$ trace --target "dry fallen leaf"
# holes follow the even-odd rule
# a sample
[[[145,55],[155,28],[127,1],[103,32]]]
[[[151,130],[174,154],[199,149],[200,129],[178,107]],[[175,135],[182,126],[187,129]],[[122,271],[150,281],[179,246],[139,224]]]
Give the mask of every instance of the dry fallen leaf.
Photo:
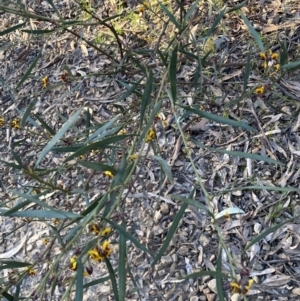
[[[264,285],[272,287],[278,287],[287,284],[291,280],[290,276],[282,275],[274,275],[266,278],[262,283]]]

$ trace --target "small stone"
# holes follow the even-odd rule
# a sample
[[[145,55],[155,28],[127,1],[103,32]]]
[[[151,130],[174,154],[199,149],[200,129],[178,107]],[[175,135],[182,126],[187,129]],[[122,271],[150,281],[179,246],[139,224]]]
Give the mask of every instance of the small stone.
[[[199,239],[202,246],[205,247],[209,245],[210,243],[210,241],[208,237],[204,234],[202,234]]]
[[[262,266],[259,262],[255,262],[253,265],[253,270],[260,271],[262,271],[264,269],[263,264]]]
[[[211,276],[207,275],[202,277],[203,283],[204,283],[209,280]]]
[[[157,223],[161,220],[162,216],[161,212],[157,210],[154,215],[154,218],[153,218],[155,222],[156,223]]]
[[[214,301],[216,297],[216,295],[214,294],[207,294],[206,296],[208,300],[209,301]]]
[[[215,254],[212,254],[209,259],[210,262],[213,262],[215,259]]]
[[[216,279],[213,279],[209,281],[208,284],[207,284],[210,290],[211,291],[215,293],[217,293]]]
[[[153,234],[156,236],[161,234],[165,231],[158,225],[156,226],[154,226],[152,232],[153,230]]]
[[[168,214],[169,212],[169,208],[168,204],[164,203],[162,203],[160,207],[160,210],[162,214]]]
[[[300,296],[300,288],[294,288],[292,291],[293,294],[296,295]]]
[[[294,208],[293,213],[294,216],[299,216],[300,214],[300,205],[296,205]],[[296,223],[300,223],[300,218],[298,218],[296,219],[295,220]]]
[[[190,301],[198,301],[199,299],[200,298],[196,296],[192,296],[190,299]]]
[[[183,245],[178,249],[178,252],[176,252],[180,255],[184,256],[188,254],[189,252],[189,248],[187,246]]]
[[[261,232],[262,226],[260,223],[255,223],[254,226],[254,231],[257,235],[258,234]]]
[[[165,266],[172,264],[173,261],[171,256],[167,255],[166,256],[162,256],[161,259],[161,264]]]
[[[235,294],[231,296],[231,301],[240,301],[240,295],[239,294]]]
[[[237,191],[231,193],[235,196],[242,196],[242,191],[241,190],[237,190]]]
[[[175,253],[171,255],[172,259],[173,262],[177,262],[178,258],[177,254]]]

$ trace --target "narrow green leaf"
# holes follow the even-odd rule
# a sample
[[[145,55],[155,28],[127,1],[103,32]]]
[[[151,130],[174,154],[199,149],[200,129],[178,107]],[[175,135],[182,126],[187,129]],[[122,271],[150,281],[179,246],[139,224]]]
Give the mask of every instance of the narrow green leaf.
[[[202,65],[200,60],[198,58],[197,63],[197,65],[194,76],[193,85],[195,91],[199,91],[197,90],[201,89],[202,83],[200,80],[200,84],[199,81],[200,79],[201,81],[202,71]]]
[[[57,264],[56,263],[52,270],[53,274],[54,275],[55,275],[52,279],[51,283],[51,287],[49,288],[51,288],[50,293],[51,299],[49,300],[55,299],[51,297],[54,296],[56,288],[59,284],[58,285],[59,271],[59,265]]]
[[[66,243],[71,239],[81,230],[82,226],[79,224],[75,226],[70,230],[69,231],[67,234],[68,235],[65,235],[63,239],[63,243]]]
[[[153,155],[152,158],[158,161],[165,173],[171,184],[172,183],[173,185],[173,178],[171,169],[167,162],[159,156],[157,156]]]
[[[184,17],[183,24],[186,25],[187,23],[189,18],[198,7],[200,0],[196,0],[190,7],[186,13]]]
[[[269,234],[274,232],[281,227],[286,224],[293,221],[295,219],[300,217],[300,215],[297,216],[292,218],[291,218],[283,222],[273,226],[267,229],[258,235],[244,248],[243,252],[244,252],[250,248],[252,246],[257,243],[262,239],[264,238]]]
[[[172,99],[171,100],[174,106],[176,102],[177,92],[177,79],[176,81],[177,75],[177,60],[178,46],[176,45],[177,46],[173,49],[170,61],[169,70],[170,83],[171,93]]]
[[[283,65],[287,65],[288,63],[288,51],[287,47],[286,40],[285,40],[282,42],[279,41],[279,42],[281,46],[280,51],[280,63],[281,69]]]
[[[15,261],[13,260],[6,260],[0,259],[0,270],[9,269],[21,268],[26,267],[31,265],[31,263]]]
[[[216,271],[201,271],[193,273],[192,273],[185,276],[180,277],[177,279],[193,279],[206,276],[210,276],[216,278],[218,276],[218,272]],[[231,278],[231,276],[227,274],[222,273],[221,276],[224,278]]]
[[[190,112],[194,113],[198,115],[222,124],[225,124],[237,127],[240,127],[252,132],[257,132],[257,130],[246,123],[238,121],[237,121],[223,117],[213,114],[197,109],[191,108],[187,106],[178,105]]]
[[[76,278],[76,284],[75,301],[82,301],[83,299],[83,265],[80,257],[78,257],[77,260]]]
[[[91,116],[90,111],[88,108],[86,111],[86,120],[85,129],[85,133],[88,139],[89,134],[89,130],[91,126],[91,121],[90,123],[91,119]]]
[[[152,258],[154,254],[148,249],[143,245],[134,237],[122,227],[113,221],[105,217],[102,217],[105,221],[111,225],[127,238],[129,240],[134,244],[136,245],[136,247],[142,250],[147,253],[148,253]]]
[[[209,37],[213,32],[219,23],[220,21],[223,17],[225,13],[226,9],[225,7],[219,14],[214,22],[210,28],[205,35],[205,37]]]
[[[21,281],[17,283],[14,292],[15,290],[14,295],[14,301],[19,301],[20,299],[19,300],[20,288],[22,283],[22,279]]]
[[[131,270],[129,265],[128,268],[128,273],[130,277],[130,279],[133,285],[133,287],[131,291],[132,293],[137,292],[137,293],[139,296],[139,300],[141,300],[144,298],[141,295],[139,286],[134,276],[133,275],[132,271]]]
[[[7,210],[6,212],[5,210],[3,215],[5,216],[8,215],[8,216],[13,213],[16,212],[25,207],[31,203],[31,201],[27,200],[22,202],[21,202],[16,205],[12,208]]]
[[[22,211],[9,214],[4,213],[3,215],[7,216],[24,217],[32,218],[36,218],[45,219],[43,218],[50,219],[56,218],[59,219],[64,219],[68,218],[72,219],[81,217],[80,216],[80,215],[70,212],[61,211],[41,210],[25,210],[27,211]]]
[[[41,57],[42,53],[42,49],[41,49],[38,54],[37,56],[28,69],[19,82],[15,88],[15,90],[19,90],[18,89],[24,82],[29,76],[32,71],[35,67],[38,61]]]
[[[4,163],[6,165],[15,169],[19,170],[23,169],[23,167],[19,165],[9,162],[4,161],[0,159],[0,162]]]
[[[210,63],[211,62],[207,61],[209,57],[209,56],[212,52],[212,50],[209,51],[205,54],[201,60],[201,65],[205,67],[207,67]]]
[[[21,30],[21,31],[29,34],[38,35],[50,34],[55,32],[58,30],[56,29],[52,29],[48,30],[50,29],[46,30],[48,29],[42,30],[31,30],[23,29],[25,30]]]
[[[110,165],[105,164],[97,162],[85,161],[78,161],[77,163],[80,165],[84,166],[84,167],[92,169],[98,171],[102,172],[107,171],[109,171],[113,173],[114,176],[117,172],[117,170],[113,167]]]
[[[180,21],[182,21],[183,15],[186,14],[186,11],[183,4],[183,1],[179,0],[175,0],[180,9]]]
[[[120,301],[125,301],[126,299],[126,287],[127,273],[126,268],[127,264],[126,247],[127,249],[126,242],[126,237],[121,233],[120,232],[119,243],[119,258],[118,263],[119,261],[118,268],[118,277],[119,297]],[[124,229],[125,232],[126,230],[126,223],[123,221],[121,225]]]
[[[76,120],[80,114],[82,109],[80,108],[70,119],[66,121],[62,127],[48,143],[39,155],[37,161],[35,165],[35,167],[39,167],[38,166],[41,161],[51,149],[57,142],[59,139],[63,137],[63,136],[68,130]]]
[[[65,245],[59,233],[55,227],[51,225],[48,226],[52,229],[52,230],[58,241],[62,248],[63,250],[65,247]]]
[[[222,273],[222,248],[220,248],[220,249],[217,260],[216,277],[216,283],[218,299],[220,301],[225,301],[223,288]]]
[[[14,190],[8,190],[13,194],[18,195],[18,196],[36,204],[42,207],[43,208],[47,208],[51,211],[56,211],[56,209],[39,200],[38,197],[33,195],[21,193],[20,191]],[[25,202],[21,202],[23,203],[19,204],[12,208],[8,210],[6,210],[4,215],[7,214],[14,213],[19,206],[22,206],[22,204],[26,204]]]
[[[251,66],[251,59],[250,52],[249,50],[247,57],[247,62],[245,71],[244,84],[243,91],[244,95],[247,89],[248,82],[250,74]]]
[[[118,170],[114,177],[112,182],[111,185],[112,188],[117,186],[120,185],[124,184],[125,179],[126,181],[127,174],[125,174],[126,169],[128,164],[126,159],[127,159],[124,148],[122,148],[122,158],[120,166],[119,164]]]
[[[282,187],[257,185],[255,185],[251,186],[239,187],[232,189],[226,189],[222,190],[218,193],[215,194],[220,195],[235,191],[240,190],[264,190],[271,191],[290,192],[300,192],[299,188],[286,187]]]
[[[177,195],[169,195],[169,197],[176,199],[186,204],[193,206],[197,208],[205,211],[213,218],[214,218],[214,214],[208,210],[208,208],[203,204],[198,201],[198,200],[196,201],[190,198],[185,197]]]
[[[162,50],[157,49],[159,50],[157,52],[159,56],[161,61],[166,68],[168,64],[167,60],[167,56],[168,57],[166,53],[161,51]]]
[[[119,102],[125,99],[131,95],[137,88],[143,79],[143,77],[140,77],[142,78],[137,81],[139,82],[137,82],[130,86],[131,85],[126,85],[126,92],[123,94],[118,98],[117,98],[115,102]],[[124,83],[120,81],[117,82],[119,82],[124,85]]]
[[[111,144],[119,142],[127,138],[128,137],[130,137],[130,135],[116,135],[118,136],[109,137],[100,141],[87,145],[81,148],[71,155],[64,160],[64,162],[67,162],[75,158],[85,154],[93,150],[100,149],[104,149],[110,146],[111,148]]]
[[[27,23],[25,22],[21,23],[20,23],[3,31],[0,31],[0,36],[3,36],[16,30],[22,27]]]
[[[149,130],[152,126],[153,125],[153,121],[156,115],[159,111],[161,107],[163,99],[162,99],[156,103],[152,111],[147,124],[144,128],[144,129],[138,140],[137,145],[145,138]]]
[[[181,26],[178,22],[173,14],[169,11],[165,5],[163,5],[159,0],[158,3],[162,9],[169,18],[170,21],[176,26],[179,31],[181,31]]]
[[[77,144],[72,146],[57,147],[53,147],[51,150],[53,152],[66,153],[70,152],[73,153],[77,151],[86,145],[82,144]]]
[[[184,203],[181,207],[172,223],[172,224],[164,241],[158,253],[151,264],[152,267],[159,261],[161,257],[164,253],[168,247],[173,237],[185,211],[188,206],[188,204]]]
[[[55,131],[42,119],[39,115],[35,114],[34,115],[39,121],[44,129],[45,129],[53,136],[55,135]]]
[[[12,150],[11,152],[13,157],[17,162],[19,166],[20,166],[23,170],[25,167],[22,162],[21,158],[19,157],[17,153],[16,153]]]
[[[196,145],[216,152],[230,155],[239,157],[248,158],[254,160],[262,161],[275,164],[281,165],[285,165],[284,163],[275,160],[261,155],[256,154],[248,153],[237,151],[232,151],[221,149],[210,147],[208,147],[203,144],[202,143],[195,140],[192,140]]]
[[[35,105],[37,101],[37,98],[35,98],[28,106],[22,118],[21,123],[21,125],[22,129],[25,125],[27,119],[31,111]]]
[[[52,0],[46,0],[55,11],[58,15],[60,15],[58,10],[54,4]]]
[[[226,13],[230,13],[238,10],[246,5],[247,5],[248,1],[249,0],[246,0],[238,4],[232,8],[227,11]]]
[[[114,297],[116,301],[119,301],[119,294],[116,279],[114,271],[108,258],[104,258],[104,260],[106,264],[109,274],[112,286],[114,293]]]
[[[300,68],[300,61],[294,61],[296,62],[289,63],[282,66],[280,67],[283,69],[287,69],[289,71],[294,71]]]
[[[190,52],[186,51],[182,49],[178,49],[178,52],[185,54],[188,58],[189,57],[194,60],[199,61],[199,57],[196,55]]]
[[[145,114],[147,106],[148,106],[151,100],[151,96],[153,85],[153,74],[151,70],[149,70],[149,75],[147,80],[142,98],[140,109],[140,128],[142,128]]]
[[[103,196],[102,195],[95,200],[82,212],[81,213],[82,216],[86,216],[91,212],[97,207],[99,202]]]
[[[4,291],[2,292],[1,292],[3,296],[4,297],[9,301],[14,301],[14,297],[8,293]]]
[[[83,288],[87,288],[93,286],[103,283],[109,280],[110,278],[110,276],[105,276],[107,277],[100,278],[92,281],[85,284],[84,284]]]
[[[106,123],[102,125],[87,139],[86,143],[87,143],[97,137],[99,139],[105,137],[104,133],[106,133],[107,129],[109,129],[120,117],[120,115],[118,115],[116,116]]]
[[[241,16],[243,19],[251,34],[255,40],[257,44],[260,49],[261,52],[265,52],[265,49],[262,41],[259,35],[255,29],[253,27],[250,22],[247,18],[242,12],[241,15]]]

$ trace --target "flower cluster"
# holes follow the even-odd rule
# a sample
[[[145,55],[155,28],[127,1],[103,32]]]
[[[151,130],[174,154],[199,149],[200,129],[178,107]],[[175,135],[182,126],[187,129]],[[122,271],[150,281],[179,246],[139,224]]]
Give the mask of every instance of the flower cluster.
[[[104,258],[109,257],[112,252],[112,248],[109,241],[104,241],[101,247],[97,246],[95,246],[92,250],[88,251],[88,253],[90,257],[93,261],[100,262],[104,259]]]
[[[93,233],[93,234],[97,236],[100,232],[99,226],[95,224],[92,223],[88,225],[88,227],[89,231]]]
[[[69,268],[74,271],[77,269],[77,256],[75,255],[71,257],[70,260],[70,264]]]
[[[113,173],[109,171],[105,171],[104,173],[107,177],[112,178],[114,177]]]
[[[279,71],[280,69],[280,65],[278,62],[279,57],[278,53],[274,53],[270,50],[269,50],[265,52],[261,52],[259,55],[261,60],[262,60],[262,64],[261,64],[264,69],[271,68],[273,68],[273,71]]]
[[[256,94],[260,95],[264,94],[265,89],[263,85],[259,85],[255,90]]]
[[[11,122],[11,127],[14,129],[20,129],[20,120],[16,118],[14,118]]]
[[[46,76],[44,77],[43,77],[41,81],[43,88],[47,88],[47,87],[49,84],[49,78],[50,77]]]
[[[0,127],[2,127],[5,123],[5,119],[2,117],[0,117]]]
[[[234,281],[230,283],[231,291],[232,294],[238,293],[239,294],[246,295],[249,291],[254,282],[254,280],[253,279],[249,279],[245,285],[243,285],[239,283],[236,281]]]
[[[36,275],[36,271],[33,269],[31,269],[27,267],[26,270],[29,275],[32,276]]]
[[[15,118],[11,120],[10,123],[10,127],[13,129],[20,129],[20,120],[19,118]],[[6,123],[5,118],[0,116],[0,128],[4,126]]]
[[[154,139],[156,135],[154,129],[150,128],[150,130],[148,132],[145,142],[149,142],[153,140]]]
[[[70,258],[70,263],[69,267],[72,271],[76,271],[77,267],[77,257],[78,256],[74,255]],[[88,276],[92,274],[93,272],[93,267],[86,267],[86,272],[83,273],[83,276]]]
[[[100,233],[101,236],[108,236],[112,231],[112,229],[108,227],[103,228],[100,232],[100,228],[99,225],[92,223],[91,222],[88,226],[89,231],[93,233],[94,235],[98,235]]]
[[[118,133],[118,135],[123,135],[127,134],[127,130],[123,128],[124,129],[121,129]]]

